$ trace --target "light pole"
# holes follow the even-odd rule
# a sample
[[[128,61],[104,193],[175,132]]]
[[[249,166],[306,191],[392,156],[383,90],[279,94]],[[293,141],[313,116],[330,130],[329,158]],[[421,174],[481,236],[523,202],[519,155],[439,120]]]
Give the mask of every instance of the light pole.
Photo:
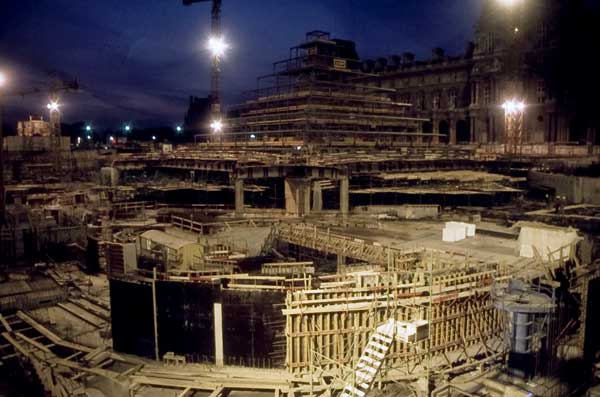
[[[211,129],[214,134],[217,134],[222,132],[224,127],[224,125],[221,119],[215,119],[211,122],[210,127]]]
[[[223,57],[228,47],[228,46],[221,34],[220,26],[215,30],[213,25],[213,34],[208,41],[207,47],[211,54],[213,67],[212,66],[211,87],[211,128],[214,133],[221,133],[223,126],[221,111],[220,88],[221,62]]]
[[[498,0],[502,6],[506,7],[508,14],[507,24],[505,30],[507,40],[504,55],[505,92],[510,96],[503,104],[505,123],[505,141],[507,148],[507,152],[516,154],[521,152],[524,139],[524,117],[525,103],[517,97],[523,98],[523,87],[521,70],[523,49],[519,44],[523,44],[521,29],[525,0]]]
[[[53,97],[50,102],[46,106],[49,111],[50,115],[50,122],[53,136],[61,136],[60,125],[60,110],[59,112],[60,105],[57,98]]]
[[[89,141],[92,139],[92,131],[93,129],[91,125],[89,124],[85,126],[86,139]]]
[[[207,48],[211,54],[212,58],[211,79],[211,89],[210,98],[211,102],[210,123],[220,122],[222,125],[220,89],[221,69],[221,62],[224,55],[229,46],[222,35],[221,22],[221,12],[222,0],[212,0],[211,23],[211,35],[208,40],[207,44]],[[183,5],[190,5],[194,3],[204,2],[208,0],[183,0]]]
[[[516,154],[521,152],[523,140],[524,113],[525,107],[524,102],[515,99],[511,99],[504,102],[503,106],[505,117],[505,136],[508,152]]]
[[[212,131],[213,135],[213,141],[216,142],[219,138],[221,142],[222,144],[223,139],[223,135],[221,134],[224,128],[224,124],[222,120],[223,119],[217,118],[211,122],[210,127]]]
[[[3,135],[3,88],[6,84],[7,80],[6,76],[0,71],[0,228],[5,224],[5,209],[6,211],[5,202],[5,197],[4,174],[4,159],[3,152],[4,154]]]

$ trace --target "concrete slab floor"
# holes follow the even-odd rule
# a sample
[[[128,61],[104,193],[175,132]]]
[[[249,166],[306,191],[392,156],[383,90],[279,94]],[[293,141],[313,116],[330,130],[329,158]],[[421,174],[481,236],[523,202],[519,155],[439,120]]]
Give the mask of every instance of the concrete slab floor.
[[[335,227],[330,230],[370,242],[376,242],[396,248],[409,248],[422,247],[454,252],[474,257],[480,259],[511,262],[519,260],[517,240],[480,234],[454,243],[442,242],[442,230],[445,222],[439,221],[388,221],[380,223],[380,229],[376,229],[356,227],[347,228]],[[506,233],[512,233],[511,229],[504,228]],[[495,224],[495,229],[502,228]]]

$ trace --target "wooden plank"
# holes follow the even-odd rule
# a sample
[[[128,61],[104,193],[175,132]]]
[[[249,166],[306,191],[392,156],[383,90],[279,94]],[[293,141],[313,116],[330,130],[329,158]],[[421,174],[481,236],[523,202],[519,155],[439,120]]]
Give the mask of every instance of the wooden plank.
[[[182,392],[177,395],[177,397],[185,397],[187,393],[191,391],[192,389],[192,387],[186,387]]]
[[[99,329],[105,325],[105,321],[101,319],[98,321],[93,321],[90,317],[85,314],[81,313],[65,304],[61,303],[57,303],[58,307],[66,311],[77,318],[90,325]],[[92,316],[96,317],[92,313],[91,317]],[[84,308],[80,310],[85,310]]]
[[[100,368],[91,368],[85,367],[81,365],[67,360],[59,358],[54,358],[49,360],[49,362],[61,366],[71,369],[84,372],[95,375],[102,376],[108,379],[116,380],[118,375],[118,374],[112,371]]]
[[[5,331],[10,332],[13,330],[9,323],[6,320],[2,314],[0,314],[0,322],[1,322],[5,329]]]
[[[9,333],[6,332],[1,334],[4,338],[6,340],[20,353],[26,357],[30,357],[30,352],[23,347],[17,340],[12,337]]]
[[[223,386],[220,385],[212,391],[208,397],[218,397],[222,395],[224,391],[225,390]]]
[[[54,343],[75,350],[79,350],[88,353],[95,349],[82,345],[69,342],[64,340],[55,334],[51,331],[44,327],[28,315],[21,311],[17,312],[17,316],[22,320],[28,324],[37,331],[42,334],[49,339]]]
[[[46,346],[35,340],[24,335],[20,332],[15,332],[15,336],[16,335],[21,339],[32,345],[37,348],[47,353],[53,353]]]

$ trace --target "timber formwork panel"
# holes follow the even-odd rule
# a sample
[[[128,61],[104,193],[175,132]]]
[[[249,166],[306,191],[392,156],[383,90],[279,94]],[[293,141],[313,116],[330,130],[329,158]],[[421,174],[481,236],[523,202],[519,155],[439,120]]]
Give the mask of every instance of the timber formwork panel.
[[[287,344],[286,367],[291,373],[305,374],[318,369],[333,375],[343,376],[349,369],[353,368],[377,326],[392,318],[402,321],[412,321],[416,319],[429,319],[430,338],[416,344],[412,344],[395,341],[385,359],[383,376],[389,379],[421,376],[426,370],[443,371],[463,362],[476,363],[480,359],[486,359],[498,354],[504,322],[499,313],[493,306],[490,292],[495,274],[492,270],[481,272],[471,268],[471,272],[455,271],[440,277],[434,277],[432,285],[430,274],[415,278],[416,282],[389,287],[357,288],[346,290],[317,290],[289,293],[286,300],[286,332]]]

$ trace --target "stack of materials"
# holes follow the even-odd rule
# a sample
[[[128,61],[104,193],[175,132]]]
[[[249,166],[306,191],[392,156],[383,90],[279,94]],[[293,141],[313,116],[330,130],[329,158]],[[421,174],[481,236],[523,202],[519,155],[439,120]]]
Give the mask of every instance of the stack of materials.
[[[471,224],[462,222],[446,222],[442,235],[443,241],[448,242],[454,242],[463,240],[467,237],[471,237],[475,236],[475,232],[476,228],[475,224]]]

